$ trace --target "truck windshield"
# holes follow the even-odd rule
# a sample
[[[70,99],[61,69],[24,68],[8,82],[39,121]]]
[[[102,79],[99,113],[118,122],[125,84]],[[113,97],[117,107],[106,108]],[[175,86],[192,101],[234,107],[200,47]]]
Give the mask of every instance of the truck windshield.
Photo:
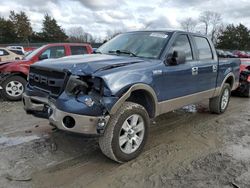
[[[158,59],[168,40],[169,36],[169,34],[165,32],[136,32],[132,33],[129,33],[121,34],[115,37],[106,43],[96,50],[96,53],[109,54],[124,55],[136,57],[149,58]]]
[[[41,47],[36,49],[30,53],[29,52],[26,56],[25,55],[23,59],[25,60],[29,60],[33,58],[40,50],[44,48],[44,46]]]

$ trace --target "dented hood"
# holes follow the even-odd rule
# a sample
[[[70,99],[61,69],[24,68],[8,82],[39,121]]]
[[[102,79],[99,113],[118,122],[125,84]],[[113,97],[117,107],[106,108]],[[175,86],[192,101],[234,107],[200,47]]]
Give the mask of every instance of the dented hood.
[[[69,71],[74,74],[79,75],[90,75],[94,73],[119,67],[143,62],[145,61],[139,58],[123,56],[110,55],[100,54],[92,54],[90,55],[81,55],[64,57],[59,59],[52,59],[41,61],[36,63],[31,67],[37,67],[41,68],[58,70],[65,71]]]

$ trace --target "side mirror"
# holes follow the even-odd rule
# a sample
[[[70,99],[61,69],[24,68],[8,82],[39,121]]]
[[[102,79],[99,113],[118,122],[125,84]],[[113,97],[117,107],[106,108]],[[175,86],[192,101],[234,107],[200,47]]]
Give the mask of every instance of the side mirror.
[[[44,55],[39,56],[39,60],[41,60],[48,59],[48,55],[46,54],[42,54]]]
[[[181,51],[175,51],[171,54],[169,54],[166,60],[167,64],[170,65],[174,66],[175,65],[184,64],[186,61],[186,57],[185,52]]]

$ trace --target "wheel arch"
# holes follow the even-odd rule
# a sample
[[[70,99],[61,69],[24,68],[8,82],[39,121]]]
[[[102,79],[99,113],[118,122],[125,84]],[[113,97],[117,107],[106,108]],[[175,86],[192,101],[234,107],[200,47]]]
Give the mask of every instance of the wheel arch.
[[[158,107],[157,103],[158,103],[157,97],[153,88],[148,85],[144,84],[136,84],[132,86],[122,95],[122,97],[115,103],[110,112],[111,114],[115,114],[116,112],[121,106],[125,101],[128,101],[137,103],[141,105],[146,109],[148,113],[150,118],[154,118],[158,113]]]
[[[228,83],[230,85],[231,89],[231,90],[235,90],[238,86],[238,85],[235,79],[235,75],[231,72],[228,74],[227,75],[222,82],[222,84],[218,87],[216,89],[214,96],[218,96],[221,92],[222,88],[225,83]]]

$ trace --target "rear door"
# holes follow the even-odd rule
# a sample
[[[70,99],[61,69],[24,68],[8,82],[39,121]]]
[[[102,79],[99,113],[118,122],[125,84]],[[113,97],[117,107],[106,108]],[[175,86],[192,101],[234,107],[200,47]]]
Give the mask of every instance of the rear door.
[[[79,46],[81,45],[77,46],[70,46],[71,55],[80,55],[83,54],[81,55],[86,54],[89,52],[87,52],[87,48],[84,46]]]
[[[208,90],[215,89],[216,85],[218,66],[218,61],[217,56],[214,55],[211,45],[207,38],[200,36],[192,36],[193,42],[196,49],[195,50],[195,55],[197,60],[195,64],[193,64],[192,69],[192,74],[196,76],[197,82],[197,92],[207,91]]]

